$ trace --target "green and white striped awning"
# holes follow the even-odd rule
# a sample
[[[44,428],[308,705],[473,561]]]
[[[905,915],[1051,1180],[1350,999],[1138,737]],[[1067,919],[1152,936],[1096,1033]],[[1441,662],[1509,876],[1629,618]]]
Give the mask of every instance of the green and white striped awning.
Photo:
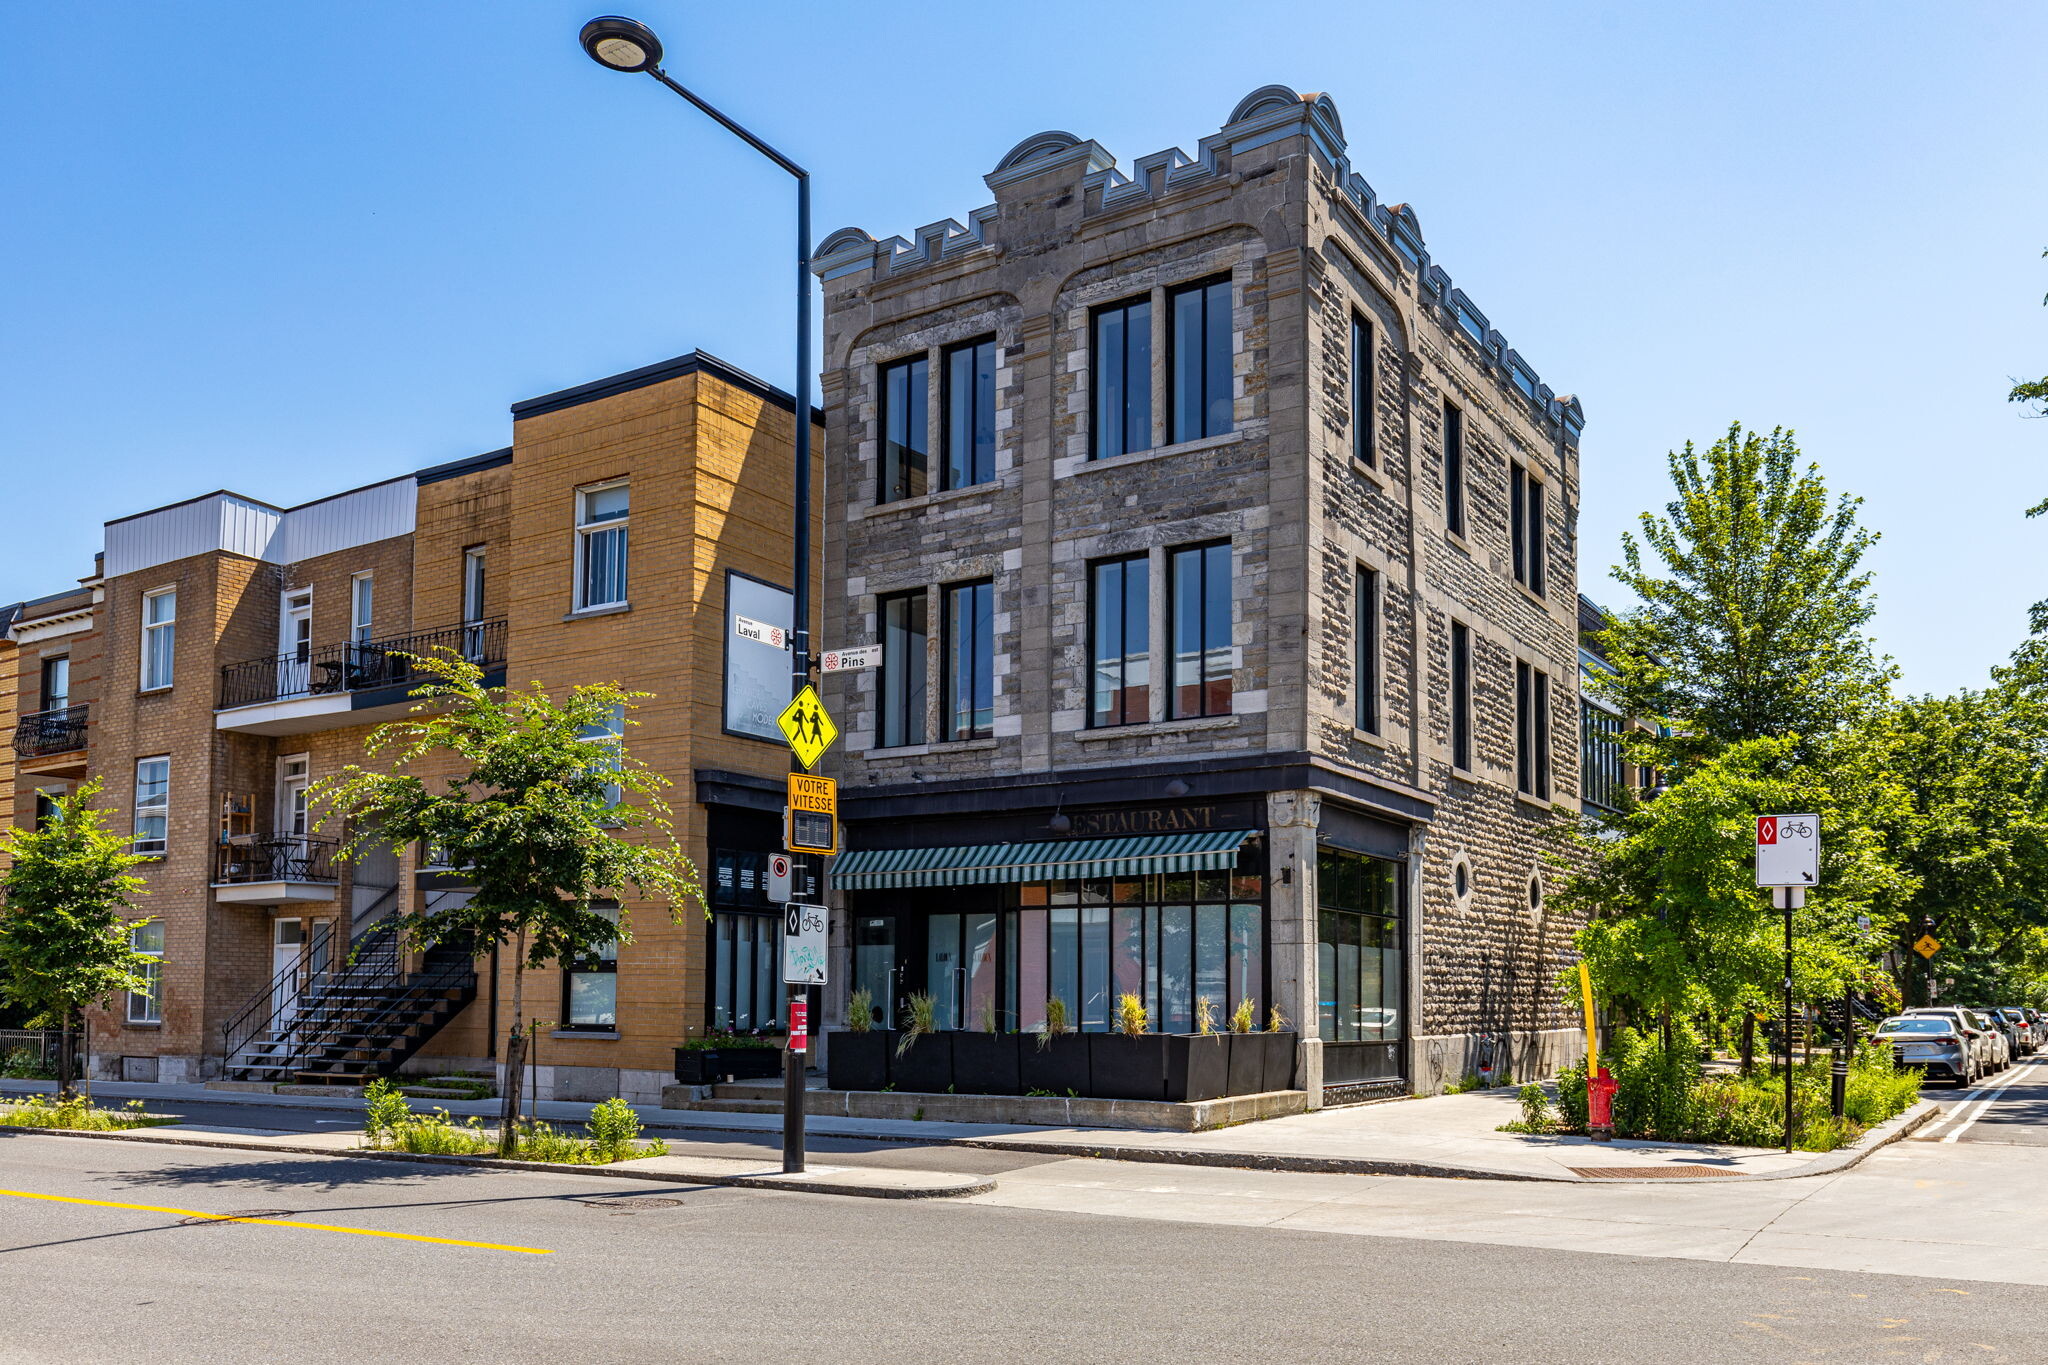
[[[842,890],[989,884],[1166,873],[1228,870],[1234,866],[1241,846],[1254,832],[1247,829],[1087,839],[1007,843],[951,847],[853,850],[837,857],[831,867],[832,884]]]

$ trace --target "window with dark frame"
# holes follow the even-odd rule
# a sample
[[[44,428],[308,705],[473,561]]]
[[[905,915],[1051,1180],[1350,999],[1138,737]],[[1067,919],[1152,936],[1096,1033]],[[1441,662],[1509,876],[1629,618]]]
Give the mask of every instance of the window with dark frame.
[[[1404,936],[1402,907],[1404,896],[1403,863],[1322,847],[1317,854],[1317,962],[1316,1035],[1326,1043],[1395,1042],[1403,1037]]]
[[[1618,810],[1626,783],[1625,761],[1621,744],[1622,718],[1590,701],[1581,700],[1581,795],[1583,803],[1608,811]]]
[[[1445,402],[1443,417],[1444,509],[1447,530],[1462,537],[1466,529],[1465,504],[1465,462],[1463,421],[1462,412],[1455,405]]]
[[[44,711],[54,711],[68,708],[70,691],[70,660],[67,654],[44,657],[41,661],[41,672],[40,709]]]
[[[929,359],[919,354],[883,366],[880,371],[882,454],[877,502],[883,503],[925,495],[928,490],[928,443]]]
[[[945,463],[944,486],[948,490],[993,482],[996,475],[995,458],[996,438],[995,415],[997,348],[994,338],[989,338],[953,347],[945,352],[942,374],[945,420],[942,430]]]
[[[1454,768],[1468,772],[1473,770],[1472,736],[1472,665],[1470,631],[1465,624],[1453,621],[1450,627],[1450,721],[1452,764]]]
[[[1151,352],[1151,302],[1147,296],[1096,309],[1091,318],[1091,392],[1093,404],[1093,458],[1102,459],[1152,448]]]
[[[945,699],[944,736],[951,741],[993,736],[993,583],[989,580],[946,587],[943,623],[942,694]]]
[[[1518,791],[1541,800],[1550,800],[1551,768],[1549,710],[1549,679],[1544,672],[1518,659],[1516,666],[1516,766]]]
[[[926,685],[927,591],[920,589],[883,598],[878,607],[884,653],[877,685],[880,698],[879,745],[885,749],[926,743]]]
[[[485,620],[486,558],[485,545],[475,545],[463,549],[461,590],[462,594],[463,656],[473,663],[482,663],[487,653],[486,634],[482,624]]]
[[[145,990],[127,993],[125,1016],[126,1022],[133,1024],[159,1024],[162,1020],[162,968],[165,949],[164,923],[159,920],[134,926],[130,931],[130,946],[133,951],[145,956],[146,960],[138,965],[136,973],[145,983]]]
[[[563,974],[563,1032],[611,1032],[617,1030],[617,943],[615,939],[597,947],[589,957],[565,962]],[[590,907],[592,912],[618,921],[617,904],[594,903]]]
[[[1544,547],[1545,499],[1543,483],[1521,464],[1512,464],[1510,478],[1510,524],[1514,578],[1538,597],[1545,596]]]
[[[1230,433],[1233,429],[1232,284],[1228,278],[1175,289],[1169,296],[1169,381],[1170,443],[1175,444]]]
[[[1175,718],[1227,715],[1231,712],[1234,663],[1232,640],[1232,567],[1229,541],[1174,550],[1170,555],[1170,588],[1173,671],[1170,714]]]
[[[1355,570],[1354,601],[1354,723],[1356,728],[1375,734],[1379,732],[1379,675],[1378,658],[1380,574],[1361,563]]]
[[[1375,409],[1372,385],[1372,328],[1361,315],[1354,313],[1351,319],[1350,350],[1352,456],[1369,467],[1375,464]]]
[[[1149,557],[1142,554],[1093,564],[1090,582],[1090,725],[1097,728],[1147,722],[1150,717],[1150,588]]]

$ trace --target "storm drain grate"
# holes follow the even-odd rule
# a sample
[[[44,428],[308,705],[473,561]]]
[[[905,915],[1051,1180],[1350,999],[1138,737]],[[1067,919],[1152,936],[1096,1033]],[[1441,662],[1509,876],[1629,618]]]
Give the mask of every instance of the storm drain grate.
[[[1736,1172],[1725,1169],[1699,1165],[1667,1165],[1669,1166],[1569,1168],[1573,1174],[1589,1179],[1642,1179],[1717,1177],[1734,1176]]]
[[[200,1226],[239,1219],[264,1218],[279,1218],[290,1217],[294,1211],[277,1209],[255,1209],[234,1211],[218,1214],[192,1216],[180,1219],[180,1225],[189,1226]]]
[[[620,1213],[631,1213],[681,1207],[682,1201],[676,1199],[656,1197],[626,1197],[613,1199],[595,1199],[578,1201],[586,1207]]]

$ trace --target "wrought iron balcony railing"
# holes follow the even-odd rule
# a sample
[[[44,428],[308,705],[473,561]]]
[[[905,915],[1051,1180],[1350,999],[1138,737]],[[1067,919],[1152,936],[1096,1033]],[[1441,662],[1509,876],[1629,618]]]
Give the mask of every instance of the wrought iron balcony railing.
[[[217,845],[214,880],[216,884],[247,884],[273,882],[301,882],[332,883],[338,880],[334,859],[338,846],[336,841],[292,835],[242,836]]]
[[[222,667],[218,707],[223,709],[317,695],[356,692],[416,684],[427,679],[410,656],[430,656],[443,650],[486,668],[505,663],[506,624],[503,617],[400,637],[327,646],[226,665]]]
[[[44,757],[84,749],[87,743],[88,704],[77,705],[25,715],[18,720],[13,737],[13,750],[22,758]]]

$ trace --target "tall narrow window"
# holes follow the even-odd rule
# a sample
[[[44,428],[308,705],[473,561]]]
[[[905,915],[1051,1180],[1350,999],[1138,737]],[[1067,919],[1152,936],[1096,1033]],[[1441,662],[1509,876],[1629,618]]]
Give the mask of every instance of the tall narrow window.
[[[993,734],[993,587],[990,581],[951,586],[945,590],[946,614],[944,619],[943,688],[945,699],[945,737],[951,741],[987,737]]]
[[[1146,297],[1096,310],[1093,316],[1091,350],[1093,367],[1091,381],[1094,409],[1093,457],[1099,459],[1152,448],[1151,354],[1151,303]]]
[[[137,975],[146,983],[144,990],[127,994],[126,1022],[140,1024],[161,1022],[162,968],[165,945],[164,926],[161,920],[135,926],[130,932],[130,946],[136,953],[146,955],[147,961],[138,965]]]
[[[133,851],[139,854],[162,855],[167,847],[168,801],[170,762],[168,756],[139,759],[136,765],[134,832]]]
[[[1551,774],[1549,681],[1546,673],[1518,660],[1516,665],[1517,787],[1521,792],[1541,800],[1550,799]]]
[[[1150,665],[1149,557],[1140,555],[1093,565],[1091,576],[1091,695],[1090,724],[1099,727],[1149,721],[1150,694]]]
[[[1176,443],[1229,433],[1233,428],[1233,400],[1231,282],[1227,279],[1176,290],[1170,297],[1171,442]]]
[[[1351,321],[1350,350],[1350,399],[1352,431],[1352,455],[1367,466],[1375,463],[1375,411],[1372,384],[1372,328],[1363,317],[1353,313]]]
[[[879,743],[884,748],[926,743],[927,595],[923,589],[882,599],[880,605],[883,657],[878,683],[880,696]]]
[[[578,739],[592,746],[593,758],[588,767],[593,775],[602,776],[615,773],[621,768],[624,727],[623,705],[614,704],[604,720],[587,724],[580,728]],[[603,809],[609,811],[622,800],[622,791],[616,782],[607,782],[602,790],[601,803]]]
[[[881,369],[881,399],[882,455],[878,503],[925,495],[928,490],[928,358],[921,355],[898,361]]]
[[[995,477],[995,410],[997,347],[993,338],[954,347],[945,353],[943,402],[946,415],[944,430],[946,489],[959,488],[992,482]]]
[[[1231,546],[1226,542],[1173,551],[1171,559],[1173,662],[1172,716],[1179,717],[1225,715],[1231,711],[1233,668]]]
[[[1465,535],[1465,456],[1462,412],[1454,405],[1445,403],[1443,418],[1444,514],[1448,531],[1461,536]]]
[[[66,654],[44,658],[41,662],[41,684],[40,709],[47,711],[63,710],[69,706],[70,659]]]
[[[472,662],[482,663],[487,652],[483,623],[486,618],[486,569],[485,546],[467,547],[463,553],[462,590],[463,653]]]
[[[1510,525],[1514,579],[1539,597],[1545,594],[1544,551],[1544,485],[1520,464],[1513,464],[1510,475]]]
[[[617,1029],[617,940],[613,939],[594,948],[589,956],[565,962],[563,1028],[567,1030],[590,1032],[609,1032]],[[591,912],[617,923],[617,906],[592,903]]]
[[[1473,770],[1472,735],[1472,667],[1470,633],[1466,625],[1453,621],[1450,628],[1450,720],[1452,763],[1454,768],[1466,771]]]
[[[350,639],[356,645],[367,645],[374,637],[374,574],[361,572],[353,577],[351,587],[351,616]]]
[[[168,688],[173,685],[176,636],[177,593],[175,588],[166,588],[144,594],[142,601],[142,633],[141,690]]]
[[[630,485],[622,480],[577,491],[577,580],[576,608],[582,610],[624,604],[628,601],[628,517],[630,509]]]
[[[1380,574],[1368,567],[1359,564],[1355,572],[1354,623],[1354,723],[1357,728],[1372,733],[1379,732],[1379,614]]]

